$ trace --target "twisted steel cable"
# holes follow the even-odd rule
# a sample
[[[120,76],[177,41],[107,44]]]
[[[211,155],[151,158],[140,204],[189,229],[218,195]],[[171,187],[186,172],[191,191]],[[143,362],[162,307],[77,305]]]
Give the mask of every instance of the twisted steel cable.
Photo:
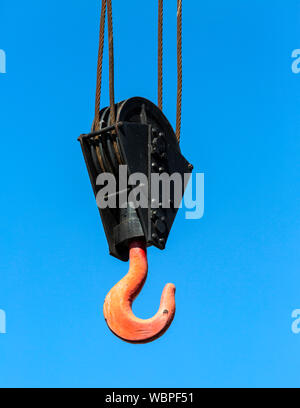
[[[102,0],[102,4],[100,22],[99,46],[98,54],[97,73],[96,89],[95,106],[94,131],[99,129],[99,118],[100,104],[101,94],[102,80],[103,62],[104,40],[105,28],[106,6],[106,0]]]
[[[182,0],[178,0],[177,3],[177,102],[176,125],[176,136],[179,144],[180,140],[181,132],[182,110],[182,95],[183,79],[182,56]]]
[[[163,107],[163,0],[159,0],[158,24],[158,106],[162,111]]]

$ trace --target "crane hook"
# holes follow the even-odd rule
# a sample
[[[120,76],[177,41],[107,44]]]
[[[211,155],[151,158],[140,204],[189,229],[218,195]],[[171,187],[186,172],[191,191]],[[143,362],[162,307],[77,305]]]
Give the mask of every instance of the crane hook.
[[[123,340],[132,343],[145,343],[150,342],[162,336],[171,324],[175,314],[175,286],[169,283],[165,287],[162,293],[160,305],[158,312],[151,318],[144,320],[136,317],[132,311],[132,304],[134,300],[140,292],[146,280],[148,269],[146,244],[142,241],[136,241],[131,243],[129,249],[130,265],[128,274],[112,288],[106,297],[103,309],[105,320],[111,331],[117,336]]]

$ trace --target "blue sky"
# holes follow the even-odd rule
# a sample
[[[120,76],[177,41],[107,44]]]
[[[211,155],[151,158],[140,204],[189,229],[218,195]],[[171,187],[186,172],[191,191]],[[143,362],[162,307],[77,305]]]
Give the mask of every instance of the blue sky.
[[[184,82],[182,150],[198,172],[205,172],[205,214],[201,220],[185,220],[183,212],[179,213],[165,252],[149,249],[150,270],[147,283],[134,305],[134,312],[141,318],[151,317],[156,311],[164,283],[173,282],[177,288],[177,314],[167,334],[155,342],[138,346],[120,342],[107,328],[102,315],[103,299],[112,286],[126,274],[128,265],[110,257],[77,138],[92,126],[100,1],[2,1],[0,5],[0,46],[7,54],[7,73],[0,75],[1,190],[0,285],[0,309],[5,310],[7,318],[7,334],[0,336],[0,387],[258,387],[299,386],[300,336],[291,333],[292,311],[300,308],[299,149],[299,105],[300,75],[292,74],[292,51],[300,47],[300,0],[202,1],[184,2]],[[134,96],[143,96],[156,102],[156,1],[146,2],[113,0],[116,56],[116,100],[122,100]],[[174,125],[175,114],[176,78],[175,0],[166,6],[165,43],[165,112]],[[102,102],[108,105],[107,68]]]

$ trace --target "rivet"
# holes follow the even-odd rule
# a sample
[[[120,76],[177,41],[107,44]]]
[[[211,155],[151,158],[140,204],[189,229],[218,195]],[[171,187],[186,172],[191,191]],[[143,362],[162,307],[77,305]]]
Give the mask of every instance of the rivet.
[[[160,238],[159,240],[159,244],[163,247],[165,246],[165,239],[164,238]]]

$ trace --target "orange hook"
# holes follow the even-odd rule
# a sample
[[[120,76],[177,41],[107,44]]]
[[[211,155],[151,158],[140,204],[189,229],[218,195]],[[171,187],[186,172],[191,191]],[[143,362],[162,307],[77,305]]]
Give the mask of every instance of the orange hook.
[[[112,288],[106,297],[103,309],[106,322],[112,332],[117,336],[123,340],[132,343],[146,343],[154,340],[160,337],[168,328],[172,322],[175,314],[175,286],[172,284],[167,284],[164,289],[162,295],[159,309],[155,316],[149,319],[144,320],[136,317],[132,311],[132,303],[142,289],[147,277],[148,267],[146,246],[144,242],[132,242],[130,246],[130,266],[128,274]]]

